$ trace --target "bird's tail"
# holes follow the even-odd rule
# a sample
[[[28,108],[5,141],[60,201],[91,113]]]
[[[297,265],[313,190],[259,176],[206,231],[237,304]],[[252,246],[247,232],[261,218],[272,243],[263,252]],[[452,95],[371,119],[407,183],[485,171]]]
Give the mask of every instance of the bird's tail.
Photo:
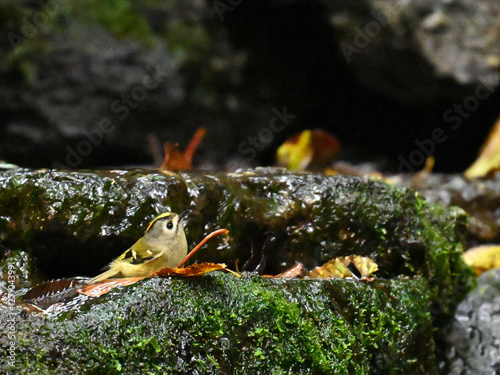
[[[118,273],[116,269],[110,269],[105,272],[87,281],[87,284],[93,284],[110,278],[114,276]]]

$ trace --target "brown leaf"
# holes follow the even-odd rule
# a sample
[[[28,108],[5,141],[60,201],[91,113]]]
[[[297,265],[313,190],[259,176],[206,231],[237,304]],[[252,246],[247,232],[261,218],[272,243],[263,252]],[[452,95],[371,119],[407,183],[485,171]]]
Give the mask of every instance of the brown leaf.
[[[25,293],[22,297],[22,301],[28,303],[32,304],[40,308],[45,309],[54,304],[65,300],[65,299],[73,297],[76,293],[76,289],[84,283],[83,279],[74,278],[72,279],[60,279],[48,281],[39,284]]]
[[[479,156],[476,160],[464,173],[466,177],[470,179],[484,177],[492,175],[500,169],[500,118],[498,118],[486,141],[482,147],[482,150]]]
[[[411,179],[410,183],[410,187],[417,189],[426,181],[431,174],[434,167],[435,162],[435,158],[432,156],[428,156],[426,159],[424,168],[413,176]]]
[[[302,263],[298,262],[294,266],[287,270],[281,273],[274,276],[268,275],[264,275],[264,277],[281,278],[293,278],[305,276],[306,272],[307,272],[304,267]]]
[[[16,299],[15,302],[15,306],[23,310],[28,313],[32,314],[43,313],[44,309],[33,304],[28,302],[20,301]],[[0,305],[2,305],[5,310],[6,311],[11,309],[12,303],[11,297],[10,293],[5,292],[1,292],[3,293],[0,293]]]
[[[483,245],[481,246],[475,247],[468,250],[462,254],[462,257],[467,264],[472,267],[477,275],[479,275],[488,270],[496,268],[500,268],[500,245]]]
[[[193,168],[192,161],[194,154],[196,150],[206,134],[206,130],[204,127],[200,127],[193,136],[183,153],[178,148],[178,143],[164,142],[164,160],[160,168],[162,170],[166,170],[174,172],[185,170],[190,170]]]
[[[323,172],[327,175],[343,175],[356,176],[367,177],[372,179],[383,180],[384,178],[382,173],[374,169],[375,167],[369,164],[359,165],[352,164],[348,162],[344,161],[336,161],[331,168],[326,168]]]

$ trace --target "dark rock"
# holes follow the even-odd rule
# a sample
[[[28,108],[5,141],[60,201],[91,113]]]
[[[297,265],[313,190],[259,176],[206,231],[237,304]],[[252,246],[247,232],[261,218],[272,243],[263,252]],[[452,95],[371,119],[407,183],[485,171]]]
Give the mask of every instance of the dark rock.
[[[155,156],[150,144],[150,137],[156,137],[159,141],[187,142],[198,126],[211,124],[211,131],[206,138],[214,145],[218,144],[221,125],[226,125],[227,120],[211,120],[220,105],[215,97],[220,90],[210,85],[215,79],[230,97],[227,88],[235,78],[244,60],[235,58],[233,49],[226,42],[213,43],[208,18],[212,17],[210,5],[197,1],[172,2],[135,11],[127,1],[109,4],[105,7],[69,1],[62,4],[55,0],[51,0],[41,7],[30,2],[6,4],[0,5],[9,21],[0,25],[8,35],[21,38],[22,43],[11,44],[8,37],[0,43],[0,56],[5,63],[0,68],[0,76],[3,83],[0,89],[0,109],[4,123],[0,132],[0,157],[26,166],[80,168],[98,165],[152,165]],[[192,61],[203,67],[204,81],[196,76],[200,71],[193,71]],[[226,76],[221,79],[218,67],[211,60],[224,65]],[[210,106],[200,120],[197,107]],[[43,18],[49,20],[43,25],[37,26],[36,21]],[[192,70],[187,76],[182,70]],[[220,161],[220,155],[212,154]]]
[[[494,27],[498,22],[497,15],[500,10],[499,4],[491,3],[480,5],[465,0],[452,2],[442,1],[410,1],[405,3],[390,1],[374,1],[368,0],[361,3],[330,1],[326,3],[331,24],[336,31],[343,54],[363,83],[396,99],[413,103],[417,102],[431,104],[436,101],[456,95],[455,100],[461,100],[469,94],[474,95],[474,90],[478,85],[496,87],[500,79],[498,69],[500,62],[500,51],[498,42],[489,43],[485,40],[499,41],[500,35]]]
[[[478,278],[477,288],[470,292],[467,296],[458,306],[453,323],[448,332],[447,339],[450,345],[448,355],[450,362],[449,375],[471,375],[475,374],[490,375],[498,374],[500,370],[500,351],[499,347],[500,335],[500,269],[486,272]]]
[[[221,15],[216,5],[225,2],[189,0],[133,5],[126,0],[101,6],[95,0],[88,2],[50,0],[46,3],[5,1],[1,6],[0,28],[8,36],[0,41],[0,57],[4,63],[0,67],[0,110],[4,123],[0,130],[0,158],[27,167],[78,167],[148,165],[160,154],[150,149],[150,137],[185,144],[198,126],[207,126],[208,132],[194,163],[205,168],[243,166],[273,163],[276,146],[293,133],[304,128],[324,128],[330,130],[345,144],[354,145],[354,155],[361,159],[377,154],[387,157],[390,168],[415,148],[414,140],[430,137],[434,128],[444,127],[449,141],[436,150],[438,167],[457,170],[470,162],[496,116],[500,96],[485,89],[495,90],[498,82],[498,34],[495,3],[439,2],[344,1],[258,1],[234,3]],[[355,43],[358,35],[375,22],[381,25],[363,48],[346,59],[343,46]],[[281,130],[270,132],[269,128],[276,112],[285,108],[296,117]],[[144,81],[150,73],[152,66],[163,74],[157,87],[144,90]],[[466,107],[478,107],[457,118],[455,106],[473,97]],[[112,120],[112,130],[96,135],[104,119]],[[258,140],[257,146],[248,147],[249,136]],[[457,132],[456,121],[464,125]],[[44,16],[47,22],[36,26]]]
[[[458,206],[465,210],[470,216],[469,230],[470,234],[469,239],[472,243],[482,243],[497,242],[500,238],[500,174],[496,173],[493,177],[485,179],[476,179],[470,180],[461,175],[453,175],[433,174],[429,175],[424,178],[412,183],[410,178],[395,177],[395,182],[401,186],[411,186],[422,194],[428,201],[447,206]]]

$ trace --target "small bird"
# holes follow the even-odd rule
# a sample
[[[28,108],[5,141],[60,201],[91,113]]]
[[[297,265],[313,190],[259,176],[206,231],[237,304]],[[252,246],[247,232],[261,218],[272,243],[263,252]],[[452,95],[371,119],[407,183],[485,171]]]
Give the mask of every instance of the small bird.
[[[155,218],[149,225],[143,237],[117,258],[108,265],[110,269],[88,281],[88,285],[114,277],[132,277],[149,276],[155,272],[167,267],[172,268],[177,266],[186,256],[188,248],[182,221],[185,212],[180,215],[170,212],[166,212]]]

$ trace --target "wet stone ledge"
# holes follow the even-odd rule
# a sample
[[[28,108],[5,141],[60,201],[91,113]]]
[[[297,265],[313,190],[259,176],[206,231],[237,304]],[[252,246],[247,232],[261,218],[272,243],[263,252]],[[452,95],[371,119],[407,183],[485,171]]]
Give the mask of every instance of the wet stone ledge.
[[[436,347],[435,339],[450,320],[456,306],[473,284],[470,271],[461,260],[467,218],[462,210],[428,203],[412,190],[391,186],[381,182],[352,177],[289,173],[279,169],[256,169],[235,173],[187,173],[175,174],[144,170],[89,171],[21,170],[0,173],[0,247],[4,260],[10,256],[31,265],[30,271],[41,279],[96,275],[101,267],[140,237],[149,221],[159,213],[168,210],[179,212],[187,210],[186,231],[190,248],[212,230],[223,228],[229,229],[229,238],[210,241],[197,257],[198,261],[224,262],[232,269],[238,259],[240,269],[256,272],[239,279],[229,274],[215,274],[189,279],[151,279],[81,303],[79,307],[55,318],[35,316],[19,317],[19,351],[24,362],[17,369],[22,373],[55,371],[64,374],[69,367],[92,373],[132,373],[152,371],[193,371],[199,373],[243,373],[244,369],[280,373],[289,368],[305,373],[435,373],[446,365],[446,359]],[[370,256],[380,267],[374,282],[350,280],[269,280],[257,275],[278,273],[301,261],[309,269],[332,258],[351,254]]]

